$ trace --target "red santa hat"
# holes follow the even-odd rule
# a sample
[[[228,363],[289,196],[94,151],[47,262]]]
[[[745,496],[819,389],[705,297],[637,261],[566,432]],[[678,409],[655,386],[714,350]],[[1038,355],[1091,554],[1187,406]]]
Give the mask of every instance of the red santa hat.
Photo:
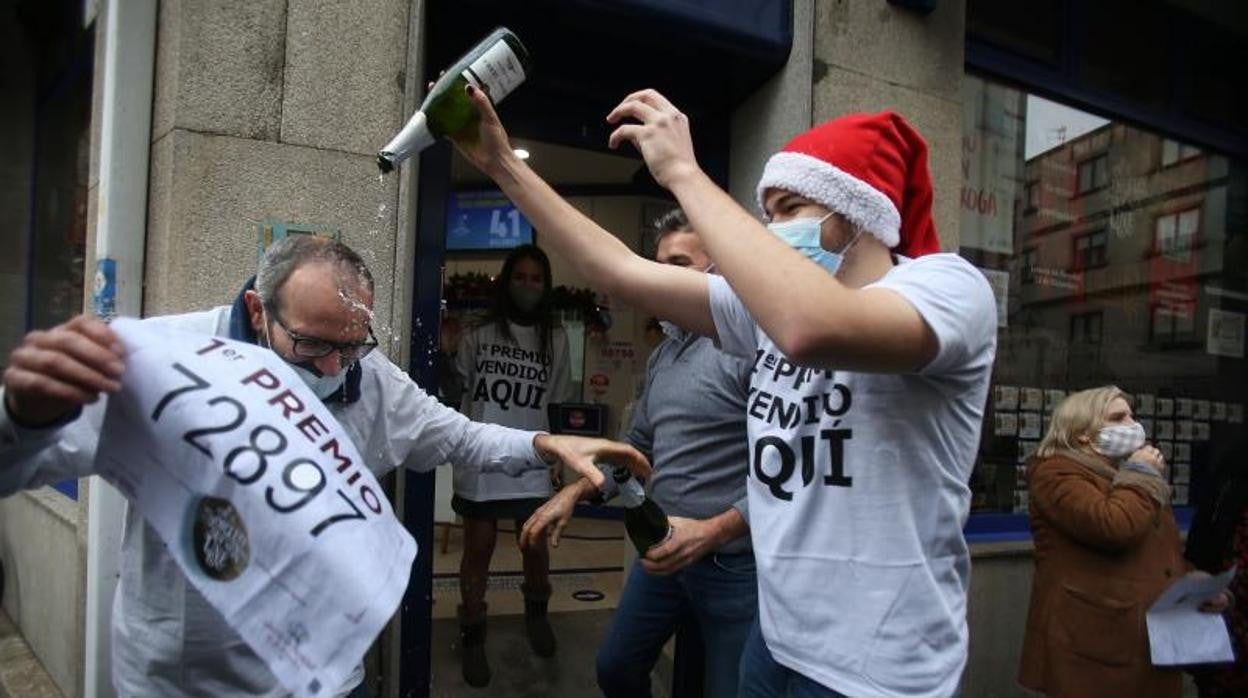
[[[840,214],[902,255],[915,257],[940,251],[931,213],[933,195],[925,140],[898,114],[888,111],[876,114],[852,114],[828,121],[793,138],[782,150],[769,159],[757,187],[760,207],[767,189],[776,188],[799,194]]]

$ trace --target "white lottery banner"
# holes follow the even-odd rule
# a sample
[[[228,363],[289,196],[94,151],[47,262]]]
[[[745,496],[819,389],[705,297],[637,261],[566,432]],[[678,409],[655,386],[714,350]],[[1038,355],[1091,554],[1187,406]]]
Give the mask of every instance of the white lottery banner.
[[[258,346],[120,318],[111,324],[127,351],[121,392],[110,396],[96,460],[97,471],[119,488],[166,544],[185,575],[267,665],[284,686],[298,696],[333,696],[394,612],[407,585],[417,545],[397,521],[381,489],[341,425],[280,358]]]

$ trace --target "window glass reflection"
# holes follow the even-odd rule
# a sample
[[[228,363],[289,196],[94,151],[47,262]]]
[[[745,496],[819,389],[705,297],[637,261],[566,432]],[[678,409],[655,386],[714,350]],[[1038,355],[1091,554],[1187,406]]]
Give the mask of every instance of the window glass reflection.
[[[1133,394],[1136,413],[1170,464],[1176,505],[1187,505],[1206,467],[1243,422],[1245,364],[1245,318],[1248,314],[1248,234],[1244,163],[1127,123],[1102,118],[969,74],[963,83],[963,132],[960,253],[983,270],[998,298],[999,346],[980,456],[972,483],[974,512],[1025,512],[1028,501],[1022,469],[1048,424],[1053,407],[1070,391],[1112,382]]]

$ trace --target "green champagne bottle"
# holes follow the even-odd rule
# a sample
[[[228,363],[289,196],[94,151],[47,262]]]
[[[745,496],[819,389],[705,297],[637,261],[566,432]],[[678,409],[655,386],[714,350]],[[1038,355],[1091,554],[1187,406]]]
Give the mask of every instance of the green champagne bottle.
[[[427,147],[439,139],[475,127],[480,117],[465,92],[465,87],[470,84],[486,93],[495,105],[525,80],[530,68],[529,53],[516,35],[507,28],[499,27],[464,55],[436,81],[418,110],[395,137],[378,152],[377,163],[383,173],[389,173],[403,161]]]
[[[625,524],[627,533],[640,555],[644,556],[649,549],[665,541],[671,534],[670,522],[661,507],[646,495],[643,487],[625,468],[615,468],[611,476],[619,489],[619,495],[625,508]]]

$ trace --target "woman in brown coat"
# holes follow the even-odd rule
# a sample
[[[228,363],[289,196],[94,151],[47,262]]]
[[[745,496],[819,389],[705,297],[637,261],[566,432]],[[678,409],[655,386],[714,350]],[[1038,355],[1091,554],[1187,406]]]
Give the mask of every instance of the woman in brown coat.
[[[1143,427],[1135,422],[1123,391],[1111,386],[1074,393],[1056,407],[1049,429],[1027,471],[1036,566],[1018,681],[1025,687],[1057,698],[1134,696],[1164,698],[1181,696],[1181,672],[1152,666],[1145,622],[1145,611],[1159,595],[1191,566],[1183,559],[1179,531],[1169,505],[1170,488],[1165,476],[1165,464],[1158,450],[1146,444]]]

